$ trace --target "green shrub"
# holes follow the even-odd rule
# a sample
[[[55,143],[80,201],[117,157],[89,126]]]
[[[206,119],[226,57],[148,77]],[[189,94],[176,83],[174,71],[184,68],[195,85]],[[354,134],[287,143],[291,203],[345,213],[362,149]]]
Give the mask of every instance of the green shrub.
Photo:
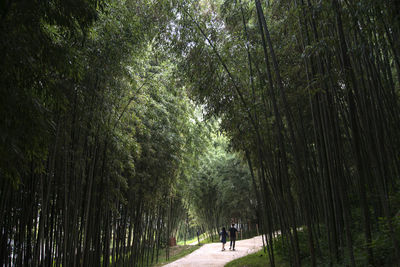
[[[394,256],[395,254],[392,239],[392,235],[389,229],[389,221],[385,218],[379,218],[378,229],[377,233],[375,234],[371,243],[371,246],[373,250],[375,261],[378,266],[392,266],[395,260]],[[394,229],[394,234],[398,239],[400,236],[400,216],[396,216],[392,222]]]
[[[288,259],[293,256],[289,253],[291,252],[289,240],[284,240],[283,236],[279,235],[275,240],[274,243],[274,247],[275,253],[284,259]],[[309,255],[308,237],[308,233],[307,229],[303,228],[302,230],[298,230],[297,232],[299,243],[300,253],[300,257],[302,260],[308,258],[309,258],[310,254]]]

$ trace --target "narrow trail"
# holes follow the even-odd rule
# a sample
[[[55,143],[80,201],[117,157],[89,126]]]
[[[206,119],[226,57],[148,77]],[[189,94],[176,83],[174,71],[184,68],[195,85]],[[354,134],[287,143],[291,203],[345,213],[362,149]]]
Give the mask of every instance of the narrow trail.
[[[221,243],[213,243],[204,245],[200,248],[192,253],[182,258],[164,266],[165,267],[199,267],[203,266],[210,267],[223,267],[227,263],[237,258],[239,258],[255,252],[262,248],[262,236],[258,236],[253,238],[244,240],[236,241],[235,251],[229,251],[229,242],[227,242],[225,246],[226,250],[221,252]]]

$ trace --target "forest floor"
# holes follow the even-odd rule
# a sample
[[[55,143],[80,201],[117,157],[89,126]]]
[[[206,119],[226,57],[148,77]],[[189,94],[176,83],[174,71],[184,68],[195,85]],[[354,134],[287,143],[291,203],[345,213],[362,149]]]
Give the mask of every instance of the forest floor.
[[[235,251],[229,250],[229,241],[225,244],[226,251],[221,251],[221,242],[215,243],[205,244],[200,248],[188,255],[182,258],[164,266],[165,267],[195,267],[199,266],[219,267],[223,267],[227,263],[233,260],[247,255],[256,252],[262,248],[262,236],[257,236],[250,239],[236,241]]]

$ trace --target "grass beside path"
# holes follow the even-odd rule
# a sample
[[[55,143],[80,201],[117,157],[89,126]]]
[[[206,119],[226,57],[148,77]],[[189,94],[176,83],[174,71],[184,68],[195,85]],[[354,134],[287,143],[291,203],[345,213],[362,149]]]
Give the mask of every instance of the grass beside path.
[[[165,255],[165,250],[162,250],[160,253],[159,263],[153,265],[153,267],[157,267],[162,266],[169,263],[179,259],[191,253],[197,249],[201,247],[199,246],[193,246],[188,245],[184,246],[178,246],[170,247],[170,256],[169,260],[166,260]]]
[[[195,237],[194,237],[190,239],[186,240],[186,245],[192,244],[193,243],[197,244],[198,243],[198,239],[196,235]],[[201,244],[205,238],[206,240],[207,235],[204,233],[199,236],[200,242]],[[177,245],[185,245],[185,244],[184,240],[179,240],[177,243]]]
[[[203,234],[201,235],[200,236],[200,243],[201,245],[209,243],[212,243],[211,239],[208,235],[204,234]],[[198,244],[198,240],[197,237],[194,237],[194,238],[187,240],[186,243],[188,245],[193,243],[197,245]],[[218,233],[217,235],[216,233],[214,236],[213,234],[213,242],[220,242]],[[177,242],[177,245],[184,245],[184,241],[181,240]]]
[[[262,250],[261,250],[257,252],[241,258],[234,260],[226,264],[225,267],[270,267],[268,255]],[[278,258],[279,259],[275,259],[275,266],[278,267],[286,267],[290,266],[284,263]]]
[[[216,243],[220,242],[219,235],[217,234],[215,235],[213,235],[213,241],[212,241],[210,236],[209,238],[209,236],[205,238],[205,239],[201,241],[202,244],[215,243]]]

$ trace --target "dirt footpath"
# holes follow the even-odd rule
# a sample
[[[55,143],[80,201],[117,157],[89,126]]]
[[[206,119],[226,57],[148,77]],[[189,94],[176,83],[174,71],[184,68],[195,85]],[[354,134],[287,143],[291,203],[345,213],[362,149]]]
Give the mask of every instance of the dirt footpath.
[[[229,251],[229,240],[225,246],[226,250],[221,252],[221,243],[216,243],[206,244],[192,253],[176,261],[163,266],[168,267],[199,267],[203,266],[208,267],[223,267],[227,263],[237,258],[239,258],[260,250],[262,247],[262,240],[261,235],[253,238],[244,240],[236,241],[235,251]]]

